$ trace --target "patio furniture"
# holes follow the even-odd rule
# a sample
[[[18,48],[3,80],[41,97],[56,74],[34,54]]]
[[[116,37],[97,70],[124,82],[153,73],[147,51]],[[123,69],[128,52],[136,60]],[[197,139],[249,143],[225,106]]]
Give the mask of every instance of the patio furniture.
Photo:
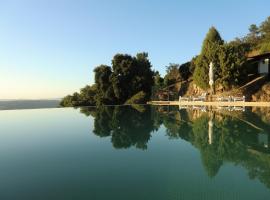
[[[232,97],[233,101],[236,102],[238,101],[245,102],[245,96],[241,97]]]
[[[226,97],[219,97],[218,96],[217,101],[224,102],[228,102],[232,101],[232,97],[230,96]]]
[[[179,101],[190,101],[190,97],[185,97],[179,96]]]
[[[206,101],[206,97],[207,93],[203,93],[201,96],[195,97],[192,98],[193,101]]]

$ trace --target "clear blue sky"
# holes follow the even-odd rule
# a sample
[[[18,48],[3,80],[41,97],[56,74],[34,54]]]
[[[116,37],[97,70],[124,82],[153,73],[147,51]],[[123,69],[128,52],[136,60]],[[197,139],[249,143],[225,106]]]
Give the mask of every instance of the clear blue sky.
[[[269,14],[270,0],[207,0],[201,1],[195,0],[180,1],[176,0],[40,0],[0,0],[0,99],[55,98],[60,97],[78,90],[87,84],[93,83],[93,68],[100,64],[110,64],[114,53],[126,53],[134,55],[138,52],[147,51],[154,68],[164,74],[166,65],[170,63],[184,63],[200,52],[201,44],[210,26],[214,26],[218,29],[222,36],[227,41],[246,34],[248,30],[248,26],[253,23],[260,24]]]

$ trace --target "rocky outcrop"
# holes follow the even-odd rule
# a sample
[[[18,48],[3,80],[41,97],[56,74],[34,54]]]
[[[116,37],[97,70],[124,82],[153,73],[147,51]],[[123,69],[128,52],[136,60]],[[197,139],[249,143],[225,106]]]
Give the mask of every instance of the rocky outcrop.
[[[252,95],[252,101],[270,101],[270,82],[268,82],[264,84],[256,93]]]

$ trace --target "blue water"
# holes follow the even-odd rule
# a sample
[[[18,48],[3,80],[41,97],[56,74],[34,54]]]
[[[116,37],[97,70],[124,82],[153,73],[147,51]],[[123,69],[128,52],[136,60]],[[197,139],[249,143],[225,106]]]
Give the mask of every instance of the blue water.
[[[198,199],[249,199],[264,200],[270,198],[270,158],[269,135],[270,125],[266,110],[246,109],[246,111],[224,111],[216,110],[206,111],[190,109],[179,111],[177,107],[123,106],[121,107],[85,108],[78,109],[68,108],[24,110],[0,111],[0,199],[9,200],[50,199],[54,200],[83,199]],[[213,125],[210,132],[209,125],[210,120]]]

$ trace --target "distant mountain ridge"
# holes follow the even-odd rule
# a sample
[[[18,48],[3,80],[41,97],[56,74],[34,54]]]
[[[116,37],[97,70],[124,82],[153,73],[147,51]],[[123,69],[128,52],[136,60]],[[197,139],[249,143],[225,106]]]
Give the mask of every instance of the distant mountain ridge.
[[[60,99],[52,99],[48,100],[43,99],[37,100],[11,100],[3,99],[1,100],[0,101],[0,110],[8,110],[25,109],[29,109],[48,108],[55,108],[59,107]]]
[[[47,101],[54,100],[60,100],[63,98],[45,98],[43,99],[0,99],[0,101],[46,101],[49,100]]]

